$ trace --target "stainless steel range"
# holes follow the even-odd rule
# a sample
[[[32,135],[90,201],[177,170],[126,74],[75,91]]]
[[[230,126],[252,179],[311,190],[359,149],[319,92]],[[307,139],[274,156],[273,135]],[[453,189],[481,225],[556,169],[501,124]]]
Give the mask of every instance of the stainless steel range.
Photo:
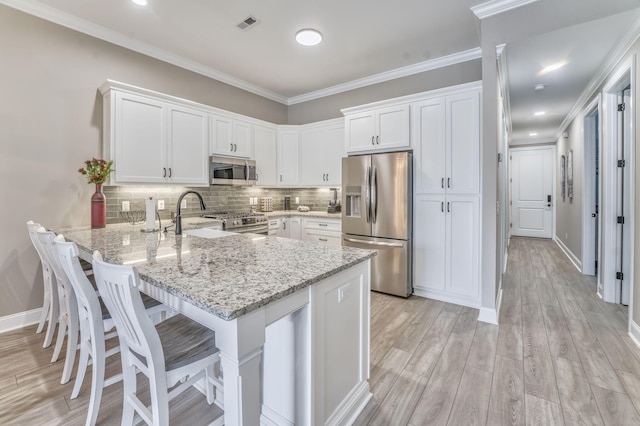
[[[221,213],[204,214],[204,217],[220,220],[223,224],[223,230],[231,232],[244,233],[268,234],[268,218],[263,213],[228,213],[225,212]]]

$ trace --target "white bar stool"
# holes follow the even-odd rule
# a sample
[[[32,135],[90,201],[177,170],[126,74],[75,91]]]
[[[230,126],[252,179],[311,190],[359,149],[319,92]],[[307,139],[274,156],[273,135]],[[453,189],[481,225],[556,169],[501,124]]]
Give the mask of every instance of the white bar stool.
[[[220,363],[219,352],[215,345],[215,332],[179,314],[154,327],[149,317],[145,314],[139,290],[140,280],[136,269],[130,266],[115,265],[104,262],[100,253],[96,251],[93,257],[93,268],[98,288],[106,305],[113,317],[119,337],[123,372],[124,398],[122,425],[132,425],[137,414],[148,424],[165,426],[169,424],[169,401],[204,377],[208,404],[216,403],[215,392],[222,389],[222,382],[214,376],[214,365]],[[151,398],[151,408],[144,405],[136,395],[137,389],[136,376],[138,371],[148,376]],[[212,425],[223,425],[224,416],[219,416]]]

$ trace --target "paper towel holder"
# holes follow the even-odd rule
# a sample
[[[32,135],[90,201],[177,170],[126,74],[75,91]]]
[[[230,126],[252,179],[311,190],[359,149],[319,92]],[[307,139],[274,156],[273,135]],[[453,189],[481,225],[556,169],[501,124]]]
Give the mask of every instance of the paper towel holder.
[[[155,202],[151,196],[145,202],[145,206],[146,208],[145,213],[146,221],[145,227],[141,229],[141,232],[148,233],[159,232],[162,228],[160,216]],[[152,207],[154,212],[153,217],[153,228],[151,229],[147,226],[149,221],[149,214]],[[155,227],[155,221],[158,220],[159,224],[158,228]]]

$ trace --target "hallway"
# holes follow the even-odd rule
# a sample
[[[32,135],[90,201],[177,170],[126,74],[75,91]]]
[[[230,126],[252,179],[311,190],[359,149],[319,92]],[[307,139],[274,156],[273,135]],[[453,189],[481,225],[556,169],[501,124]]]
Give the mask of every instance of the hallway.
[[[581,275],[551,239],[511,238],[499,327],[476,321],[478,310],[412,297],[408,301],[374,293],[372,297],[371,360],[371,385],[374,396],[356,424],[367,425],[552,424],[625,425],[640,424],[640,351],[626,334],[626,307],[604,303],[595,293],[595,278]]]

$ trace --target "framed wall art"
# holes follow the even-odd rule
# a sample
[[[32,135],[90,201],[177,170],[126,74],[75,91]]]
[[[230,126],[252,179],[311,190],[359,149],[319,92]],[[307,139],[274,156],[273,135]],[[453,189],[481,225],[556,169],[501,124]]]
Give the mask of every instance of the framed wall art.
[[[566,189],[566,159],[565,155],[561,155],[560,164],[561,189],[561,195],[563,202],[565,201]]]
[[[567,164],[567,195],[571,200],[573,197],[573,151],[569,149],[568,153]]]

